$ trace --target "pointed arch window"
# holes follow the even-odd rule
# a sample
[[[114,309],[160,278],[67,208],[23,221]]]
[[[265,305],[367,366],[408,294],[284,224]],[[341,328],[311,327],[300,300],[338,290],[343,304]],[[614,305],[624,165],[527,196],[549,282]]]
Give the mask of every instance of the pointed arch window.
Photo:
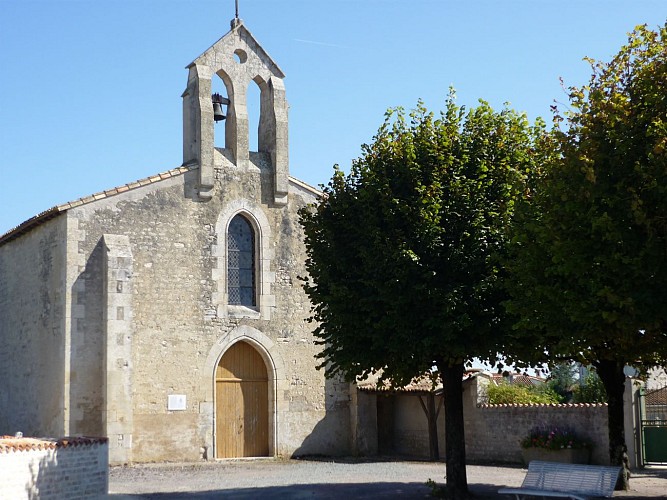
[[[247,219],[240,215],[235,215],[229,225],[227,239],[228,244],[227,259],[227,271],[228,304],[233,305],[240,305],[253,308],[256,304],[255,259],[255,236],[253,228]]]

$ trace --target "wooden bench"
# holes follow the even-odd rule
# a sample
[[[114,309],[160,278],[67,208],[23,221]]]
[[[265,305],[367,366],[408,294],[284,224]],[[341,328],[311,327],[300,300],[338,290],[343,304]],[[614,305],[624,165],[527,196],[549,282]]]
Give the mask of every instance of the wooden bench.
[[[591,497],[611,497],[615,487],[621,467],[571,464],[539,461],[530,461],[528,471],[520,488],[503,488],[498,491],[499,494],[515,495],[517,500],[527,496],[552,497],[561,497],[582,500],[586,500]]]

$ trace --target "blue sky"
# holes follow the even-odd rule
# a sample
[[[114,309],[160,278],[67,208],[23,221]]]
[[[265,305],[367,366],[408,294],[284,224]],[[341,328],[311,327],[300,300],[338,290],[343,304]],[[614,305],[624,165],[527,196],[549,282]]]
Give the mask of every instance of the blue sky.
[[[498,108],[505,102],[531,116],[550,117],[549,105],[566,100],[559,77],[568,85],[584,85],[590,73],[583,56],[606,60],[617,51],[634,25],[646,23],[653,27],[664,24],[667,14],[665,0],[362,0],[240,0],[240,18],[286,74],[285,84],[290,107],[290,174],[314,185],[327,182],[336,163],[347,169],[363,143],[371,142],[388,106],[413,107],[420,97],[431,110],[442,109],[449,85],[456,87],[459,103],[472,107],[482,97]],[[188,78],[185,66],[227,32],[234,13],[234,0],[0,0],[0,234],[52,206],[180,166],[182,159],[181,94]]]

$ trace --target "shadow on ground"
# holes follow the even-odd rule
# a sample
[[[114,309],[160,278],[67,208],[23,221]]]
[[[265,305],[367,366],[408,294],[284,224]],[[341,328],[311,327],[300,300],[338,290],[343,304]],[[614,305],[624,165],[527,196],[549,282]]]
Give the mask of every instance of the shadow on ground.
[[[421,499],[432,498],[430,488],[423,483],[383,483],[315,484],[304,484],[255,488],[244,488],[189,492],[166,492],[128,495],[122,494],[110,494],[108,498],[113,500],[138,499],[169,500],[179,500],[192,499],[199,500],[228,499],[232,500],[279,499],[303,499],[326,500],[341,499],[352,500],[391,499]],[[499,498],[496,485],[486,484],[468,485],[475,498]]]
[[[334,456],[312,455],[295,455],[290,458],[296,462],[318,462],[346,464],[373,463],[393,463],[402,462],[409,463],[440,464],[445,465],[445,458],[435,461],[409,455],[375,455],[366,457],[362,456]]]
[[[637,478],[646,477],[658,478],[667,480],[667,464],[663,465],[649,465],[641,469],[631,470],[631,482],[633,477]]]

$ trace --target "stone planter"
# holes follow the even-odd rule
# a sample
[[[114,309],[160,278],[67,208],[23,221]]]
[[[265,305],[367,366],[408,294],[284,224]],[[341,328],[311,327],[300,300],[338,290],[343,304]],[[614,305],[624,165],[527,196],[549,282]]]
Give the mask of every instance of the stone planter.
[[[522,456],[524,464],[528,465],[529,462],[535,460],[556,462],[578,464],[588,464],[590,460],[590,449],[583,448],[575,449],[562,449],[554,450],[542,448],[522,448]]]

